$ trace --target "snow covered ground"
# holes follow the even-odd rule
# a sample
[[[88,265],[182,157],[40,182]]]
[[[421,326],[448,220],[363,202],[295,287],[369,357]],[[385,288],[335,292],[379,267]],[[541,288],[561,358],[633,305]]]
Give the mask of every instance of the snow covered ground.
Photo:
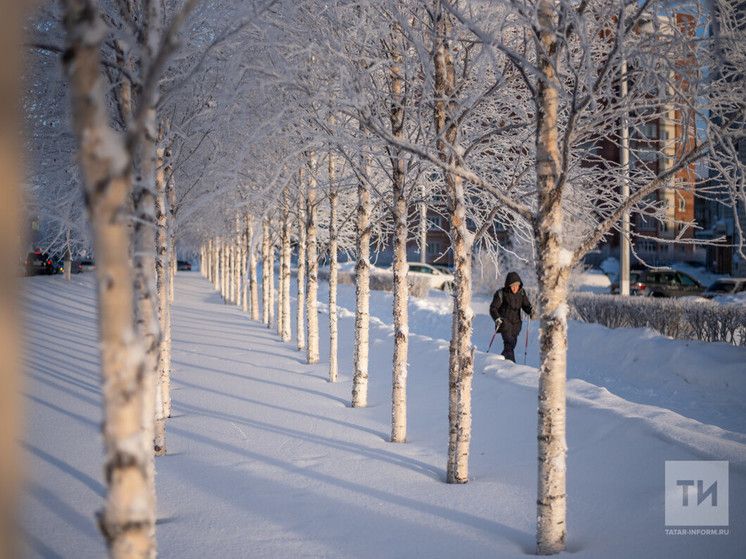
[[[390,293],[373,292],[369,408],[350,409],[354,294],[352,286],[340,286],[340,383],[326,383],[327,338],[322,332],[321,365],[305,366],[303,355],[231,306],[224,305],[199,273],[177,273],[174,325],[173,381],[174,415],[168,426],[168,456],[158,459],[159,549],[161,557],[519,557],[533,552],[535,523],[537,338],[532,322],[526,366],[510,364],[484,353],[491,333],[486,298],[476,299],[475,342],[478,348],[473,397],[474,417],[470,484],[455,487],[444,483],[447,436],[447,365],[450,300],[440,293],[410,305],[409,443],[389,444],[392,329],[390,325]],[[746,541],[746,348],[666,339],[649,330],[613,329],[571,322],[568,374],[568,554],[579,557],[742,557]],[[93,519],[104,492],[101,469],[100,408],[93,275],[81,274],[67,285],[60,276],[27,278],[27,431],[23,441],[28,462],[22,524],[29,557],[101,557],[105,553]],[[666,536],[664,518],[664,465],[666,460],[730,460],[730,534],[718,536]],[[321,329],[327,328],[326,313],[321,312]]]

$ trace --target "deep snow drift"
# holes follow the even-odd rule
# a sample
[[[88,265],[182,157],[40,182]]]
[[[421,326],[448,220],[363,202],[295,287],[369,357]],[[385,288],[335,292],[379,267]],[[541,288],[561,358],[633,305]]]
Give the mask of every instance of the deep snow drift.
[[[450,331],[449,300],[438,293],[410,305],[409,443],[389,444],[391,351],[390,294],[372,293],[370,407],[360,410],[350,409],[354,293],[349,285],[340,288],[340,383],[326,383],[327,317],[321,312],[321,365],[308,366],[293,344],[282,344],[273,331],[251,321],[236,308],[225,304],[198,273],[178,273],[174,309],[173,416],[168,425],[168,456],[158,459],[159,552],[162,557],[521,557],[534,551],[536,462],[536,330],[532,322],[527,366],[508,364],[484,353],[490,334],[485,300],[476,300],[475,343],[479,349],[473,396],[474,419],[470,484],[452,487],[444,483],[447,436],[447,336]],[[740,557],[746,546],[746,446],[746,350],[725,345],[669,340],[645,330],[609,330],[596,325],[570,323],[568,435],[568,551],[579,557]],[[29,557],[101,557],[105,553],[93,519],[104,492],[101,469],[100,408],[93,275],[83,274],[67,284],[59,277],[27,278],[27,430],[23,443],[27,456],[28,485],[24,501],[23,526]],[[726,536],[671,536],[664,533],[664,461],[707,459],[730,460],[730,533]],[[523,357],[523,335],[516,355]]]

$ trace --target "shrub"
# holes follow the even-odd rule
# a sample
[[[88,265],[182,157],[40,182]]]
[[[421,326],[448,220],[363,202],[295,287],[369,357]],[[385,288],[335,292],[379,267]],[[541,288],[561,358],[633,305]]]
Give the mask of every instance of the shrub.
[[[587,322],[598,323],[611,328],[626,327],[634,328],[649,327],[664,335],[679,339],[695,339],[708,342],[724,342],[736,345],[746,345],[746,308],[737,304],[720,304],[705,300],[694,299],[666,299],[575,293],[569,296],[570,317]]]

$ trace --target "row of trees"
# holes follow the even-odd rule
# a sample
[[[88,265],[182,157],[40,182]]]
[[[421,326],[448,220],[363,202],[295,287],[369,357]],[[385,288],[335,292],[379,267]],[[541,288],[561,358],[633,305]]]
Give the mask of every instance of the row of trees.
[[[541,356],[538,416],[537,550],[544,555],[563,550],[566,538],[566,471],[565,398],[568,277],[586,253],[613,232],[625,233],[620,224],[629,212],[660,220],[668,210],[662,193],[692,190],[731,205],[744,201],[743,170],[731,151],[743,135],[743,29],[724,2],[707,11],[698,2],[630,1],[365,1],[231,3],[120,1],[101,7],[91,0],[46,5],[28,25],[34,57],[28,69],[30,97],[25,104],[31,157],[30,190],[42,207],[67,207],[47,237],[53,240],[89,235],[96,253],[105,419],[107,502],[100,524],[113,557],[155,554],[154,452],[165,452],[165,425],[169,412],[169,310],[175,243],[200,251],[203,271],[227,299],[260,320],[258,261],[261,257],[261,320],[289,342],[294,318],[298,347],[312,364],[319,360],[317,306],[320,259],[329,264],[330,382],[338,379],[336,315],[337,254],[345,252],[355,259],[356,309],[352,406],[367,405],[370,249],[390,247],[393,281],[392,442],[406,442],[407,334],[407,243],[414,237],[424,253],[427,211],[445,218],[455,272],[449,370],[449,441],[445,471],[448,483],[467,483],[471,433],[472,329],[472,261],[504,250],[496,230],[507,230],[514,246],[530,246],[539,289]],[[666,121],[677,135],[660,141],[645,136],[649,124]],[[290,317],[291,252],[297,254],[297,313]],[[706,162],[712,171],[706,184],[676,181]],[[81,172],[72,172],[69,158],[48,162],[52,144],[63,153],[76,153]],[[55,79],[50,67],[61,52],[69,86]],[[605,157],[604,146],[630,150],[632,159]],[[88,226],[73,209],[82,202],[88,210]],[[280,271],[276,289],[273,270],[276,248]],[[64,186],[82,182],[81,197]],[[650,164],[652,150],[666,163]]]

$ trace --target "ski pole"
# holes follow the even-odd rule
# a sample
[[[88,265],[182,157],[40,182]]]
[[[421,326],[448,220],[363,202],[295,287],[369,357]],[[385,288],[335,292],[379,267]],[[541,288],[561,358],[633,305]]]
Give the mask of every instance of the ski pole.
[[[489,353],[492,345],[495,339],[497,333],[499,329],[499,325],[496,323],[495,331],[494,332],[489,343],[487,352]]]
[[[525,337],[524,358],[524,366],[526,363],[527,359],[527,355],[528,337],[530,326],[530,318],[528,318],[527,321],[526,333]]]

